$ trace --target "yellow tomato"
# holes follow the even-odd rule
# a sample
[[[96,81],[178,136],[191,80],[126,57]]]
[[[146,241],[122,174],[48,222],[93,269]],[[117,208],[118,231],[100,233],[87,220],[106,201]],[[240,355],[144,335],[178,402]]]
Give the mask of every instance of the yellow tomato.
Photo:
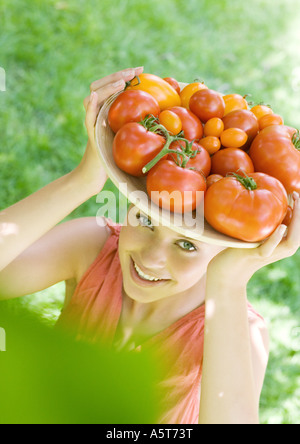
[[[182,123],[179,116],[170,110],[165,110],[160,113],[160,114],[158,118],[160,122],[167,130],[169,132],[173,135],[177,135],[182,129]]]
[[[224,115],[228,114],[233,111],[240,109],[244,109],[247,110],[248,108],[248,104],[244,97],[238,94],[229,94],[222,97],[225,103],[225,111]]]
[[[224,147],[237,148],[244,146],[248,139],[248,134],[239,128],[229,128],[222,132],[222,133],[220,137],[221,143]]]
[[[204,130],[204,134],[205,136],[209,136],[220,137],[220,136],[224,130],[224,125],[223,120],[217,117],[215,117],[210,119],[205,123]]]
[[[256,116],[258,120],[262,117],[266,115],[270,115],[273,114],[273,111],[269,106],[265,105],[257,105],[251,108],[251,112]]]
[[[146,92],[153,96],[157,101],[160,107],[161,112],[162,111],[168,108],[176,106],[181,106],[181,100],[179,95],[170,84],[161,78],[155,75],[143,73],[139,75],[140,84],[136,78],[133,79],[130,84],[127,88],[127,90],[141,90]]]

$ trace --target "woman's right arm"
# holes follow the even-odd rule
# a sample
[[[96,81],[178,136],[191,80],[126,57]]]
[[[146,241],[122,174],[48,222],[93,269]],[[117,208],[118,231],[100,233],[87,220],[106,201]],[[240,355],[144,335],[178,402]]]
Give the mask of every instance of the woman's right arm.
[[[80,163],[73,171],[58,179],[21,201],[0,212],[0,294],[1,292],[1,281],[4,275],[3,270],[17,258],[51,230],[75,209],[84,202],[94,195],[100,192],[106,182],[107,176],[97,153],[94,135],[94,127],[96,118],[100,108],[105,100],[114,93],[123,89],[126,81],[131,79],[142,71],[129,69],[109,76],[91,84],[91,93],[89,102],[85,100],[86,114],[86,125],[89,137],[85,153]],[[47,251],[40,251],[40,260],[42,260]]]

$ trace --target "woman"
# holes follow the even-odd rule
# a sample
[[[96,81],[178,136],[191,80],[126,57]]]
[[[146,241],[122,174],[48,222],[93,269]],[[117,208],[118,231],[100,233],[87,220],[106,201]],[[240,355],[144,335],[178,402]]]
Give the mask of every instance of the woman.
[[[90,97],[85,100],[88,141],[84,156],[77,168],[18,203],[0,213],[0,294],[3,299],[18,297],[39,291],[61,281],[66,281],[66,303],[57,325],[69,329],[76,338],[108,342],[118,349],[155,348],[160,357],[165,357],[168,367],[161,383],[162,401],[158,423],[258,423],[258,405],[268,359],[268,336],[264,322],[247,301],[246,289],[249,279],[261,267],[294,254],[300,245],[300,211],[299,196],[294,192],[294,217],[286,235],[286,226],[280,226],[264,244],[256,249],[231,249],[212,245],[186,238],[164,226],[153,226],[148,217],[135,208],[131,209],[139,223],[137,227],[115,224],[108,220],[106,225],[98,226],[94,217],[69,221],[58,225],[68,214],[90,197],[100,192],[107,178],[97,155],[94,134],[95,120],[101,106],[110,95],[123,89],[126,82],[142,72],[142,67],[113,74],[92,84]]]

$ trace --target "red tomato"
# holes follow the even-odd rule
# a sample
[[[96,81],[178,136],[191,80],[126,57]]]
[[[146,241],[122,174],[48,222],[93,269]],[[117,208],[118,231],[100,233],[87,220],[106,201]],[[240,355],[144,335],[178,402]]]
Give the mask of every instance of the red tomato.
[[[273,176],[280,180],[285,187],[288,193],[290,194],[294,191],[300,192],[300,152],[293,144],[291,135],[291,131],[282,125],[275,125],[267,127],[260,132],[254,140],[251,146],[249,153],[254,165],[256,171],[260,171]]]
[[[190,141],[197,141],[203,137],[203,127],[201,122],[195,114],[185,108],[181,107],[173,107],[168,109],[178,115],[182,123],[182,129],[184,133],[185,138]]]
[[[120,129],[114,138],[113,145],[113,156],[116,163],[119,168],[127,173],[137,177],[145,175],[142,172],[142,168],[156,156],[163,148],[166,142],[165,138],[159,135],[147,130],[141,125],[137,123],[127,123]]]
[[[206,182],[207,189],[216,182],[222,179],[223,177],[223,176],[216,174],[212,174],[208,176]]]
[[[190,100],[189,105],[190,109],[201,121],[205,123],[212,118],[216,117],[221,118],[224,116],[225,107],[225,103],[221,95],[217,92],[213,90],[207,89],[203,89],[193,94]]]
[[[182,123],[178,115],[175,113],[169,110],[163,110],[159,115],[159,119],[160,123],[164,126],[171,135],[175,135],[179,134],[182,129]]]
[[[162,80],[164,80],[172,86],[179,95],[181,90],[180,87],[180,86],[177,80],[171,77],[167,77]]]
[[[287,195],[282,183],[275,178],[262,173],[253,173],[248,176],[255,180],[252,184],[248,179],[242,183],[236,177],[226,177],[218,181],[208,188],[205,196],[204,205],[205,218],[210,225],[218,231],[226,235],[248,242],[259,242],[270,236],[281,223],[284,218],[287,211]]]
[[[170,107],[175,106],[181,106],[181,100],[179,95],[170,84],[161,78],[155,75],[143,73],[139,75],[140,83],[138,84],[137,79],[132,79],[130,86],[127,87],[127,90],[140,90],[145,91],[152,95],[157,101],[160,107],[161,111]]]
[[[204,83],[198,82],[194,82],[185,86],[182,90],[180,94],[182,105],[180,106],[187,108],[189,111],[189,103],[191,98],[194,93],[200,90],[207,89],[208,89],[206,85]]]
[[[209,153],[202,147],[198,143],[194,142],[192,146],[193,150],[198,152],[195,157],[189,159],[186,165],[186,168],[193,168],[198,171],[203,173],[206,177],[210,174],[211,168],[211,159]],[[182,151],[181,147],[185,148],[185,143],[181,141],[177,141],[172,143],[170,147],[172,149],[178,149],[179,152]],[[170,153],[168,158],[176,161],[177,157],[176,153]],[[180,161],[183,156],[179,156]]]
[[[234,173],[241,174],[241,172],[250,173],[254,173],[254,167],[251,159],[249,155],[245,152],[237,148],[227,148],[220,150],[212,156],[212,164],[211,173],[220,175],[225,176],[229,173]]]
[[[190,169],[177,166],[175,162],[171,160],[161,160],[150,170],[147,176],[147,192],[151,200],[160,207],[173,212],[183,213],[193,211],[202,201],[206,186],[204,177],[196,171]]]
[[[160,108],[156,99],[146,92],[137,90],[129,90],[121,93],[112,104],[109,110],[108,117],[108,121],[111,128],[115,133],[125,124],[131,122],[139,122],[145,118],[149,113],[157,117],[160,112]]]
[[[247,110],[235,110],[223,117],[224,129],[233,128],[239,128],[243,130],[248,135],[248,139],[245,145],[240,148],[247,151],[256,135],[258,134],[259,128],[258,122],[256,117],[251,111]]]

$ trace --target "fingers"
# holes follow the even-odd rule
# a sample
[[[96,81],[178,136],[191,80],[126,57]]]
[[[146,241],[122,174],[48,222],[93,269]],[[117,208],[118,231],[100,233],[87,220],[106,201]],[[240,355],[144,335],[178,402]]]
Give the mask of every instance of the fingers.
[[[286,243],[288,247],[294,249],[298,249],[300,245],[300,200],[298,192],[294,192],[293,195],[294,203],[293,212],[293,216],[290,224],[288,229],[288,233],[286,239]]]
[[[94,129],[97,116],[99,111],[98,98],[97,94],[96,92],[92,92],[88,99],[89,99],[86,105],[86,113],[85,124],[87,129],[89,140],[92,141],[94,140]]]
[[[294,202],[293,215],[292,220],[288,228],[284,225],[280,225],[274,233],[265,242],[262,246],[257,249],[260,255],[261,256],[266,258],[272,256],[276,248],[276,256],[278,260],[287,257],[291,256],[296,253],[296,252],[300,246],[300,199],[298,193],[294,192],[293,195]]]
[[[275,250],[281,242],[282,241],[287,229],[286,225],[280,225],[270,237],[259,247],[258,247],[257,251],[261,257],[267,258],[273,255],[273,254]]]
[[[98,80],[94,82],[90,85],[90,92],[96,91],[98,96],[99,109],[107,99],[112,95],[118,92],[124,90],[126,82],[132,80],[135,76],[140,75],[143,71],[143,66],[138,68],[132,68],[126,69],[110,75]],[[86,110],[89,101],[90,95],[84,99],[84,106]]]
[[[91,84],[90,87],[91,92],[103,87],[117,82],[120,80],[127,81],[131,80],[136,76],[142,73],[143,71],[143,67],[140,67],[136,68],[129,68],[110,75],[96,81]]]
[[[98,99],[97,98],[98,102],[99,109],[100,109],[104,102],[112,95],[118,92],[123,90],[125,87],[125,81],[121,79],[122,80],[119,80],[114,83],[109,84],[99,88],[98,90],[92,91],[93,94],[93,92],[97,95]],[[86,110],[90,99],[90,95],[84,99],[84,106]]]

